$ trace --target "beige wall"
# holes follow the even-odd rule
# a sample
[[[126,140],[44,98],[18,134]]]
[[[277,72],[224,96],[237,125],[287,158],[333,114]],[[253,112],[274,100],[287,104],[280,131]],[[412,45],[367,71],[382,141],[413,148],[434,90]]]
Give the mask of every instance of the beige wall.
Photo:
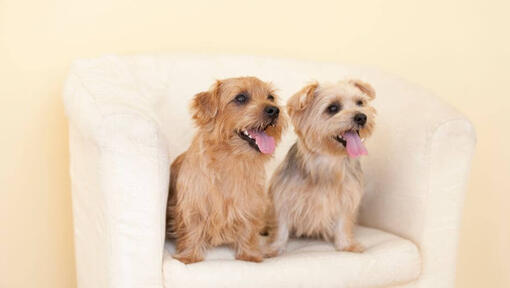
[[[509,1],[412,1],[408,0],[346,1],[254,1],[250,4],[233,0],[188,2],[184,1],[22,0],[0,0],[0,233],[0,287],[73,288],[75,284],[68,166],[67,129],[61,98],[62,85],[71,61],[76,58],[96,56],[107,53],[127,53],[157,51],[188,51],[270,55],[373,65],[401,75],[432,90],[466,114],[476,125],[479,142],[464,212],[458,263],[458,287],[510,287],[510,211],[509,206],[510,178],[510,97],[507,86],[510,66]]]

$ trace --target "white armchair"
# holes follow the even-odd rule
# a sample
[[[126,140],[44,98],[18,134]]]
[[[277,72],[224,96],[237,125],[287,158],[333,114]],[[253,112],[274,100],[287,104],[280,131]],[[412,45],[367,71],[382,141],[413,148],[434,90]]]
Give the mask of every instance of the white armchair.
[[[72,66],[64,92],[65,107],[69,118],[72,192],[78,288],[253,287],[454,287],[454,282],[460,215],[475,142],[475,133],[470,121],[426,91],[393,76],[369,69],[332,64],[254,57],[230,56],[160,55],[154,56],[105,57],[78,61]],[[194,130],[188,110],[189,101],[195,93],[207,89],[215,78],[252,75],[274,83],[284,101],[310,80],[333,81],[348,77],[363,79],[372,84],[378,93],[374,104],[378,111],[376,131],[367,144],[369,155],[362,160],[366,177],[366,193],[361,207],[356,237],[368,249],[362,254],[336,252],[328,243],[312,240],[292,240],[285,255],[256,263],[236,261],[230,248],[221,247],[210,250],[204,262],[185,265],[171,258],[174,247],[172,242],[165,243],[165,216],[170,161],[188,147]],[[284,156],[294,137],[290,128],[268,169],[268,174]]]

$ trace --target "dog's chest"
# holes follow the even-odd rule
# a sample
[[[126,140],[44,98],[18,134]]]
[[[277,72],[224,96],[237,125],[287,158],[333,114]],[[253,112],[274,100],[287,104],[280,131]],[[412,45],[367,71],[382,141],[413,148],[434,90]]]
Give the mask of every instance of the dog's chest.
[[[213,172],[215,173],[213,184],[226,197],[236,198],[245,196],[248,197],[255,193],[259,193],[264,187],[265,175],[263,170],[259,171],[251,168],[247,164],[243,163],[243,165],[235,165],[227,169],[219,169]]]
[[[208,234],[211,239],[211,245],[217,245],[224,243],[234,242],[237,236],[235,232],[239,230],[239,225],[246,227],[258,223],[263,215],[261,213],[264,209],[264,192],[262,183],[264,179],[259,179],[253,175],[246,174],[238,170],[227,174],[218,174],[213,184],[216,192],[209,203],[209,214],[208,218],[210,230]]]
[[[298,236],[302,235],[313,236],[321,236],[327,238],[332,237],[334,229],[343,209],[352,209],[349,207],[356,204],[359,200],[361,193],[358,188],[361,180],[358,176],[360,172],[359,160],[352,161],[349,159],[339,162],[334,162],[329,159],[315,159],[307,163],[308,175],[300,185],[297,185],[294,197],[290,197],[291,201],[291,218],[294,222],[295,232]]]
[[[333,228],[341,212],[341,199],[342,195],[339,186],[323,185],[305,185],[302,190],[296,201],[292,206],[291,219],[294,219],[295,227],[298,227],[295,234],[301,235],[316,236],[322,234],[329,234],[329,230]]]

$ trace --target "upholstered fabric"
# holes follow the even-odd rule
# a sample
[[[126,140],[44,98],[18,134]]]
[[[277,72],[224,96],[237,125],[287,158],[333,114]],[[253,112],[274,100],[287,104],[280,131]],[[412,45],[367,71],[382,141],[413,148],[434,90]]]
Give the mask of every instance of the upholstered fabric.
[[[287,277],[282,283],[297,287],[302,275],[293,275],[302,259],[331,271],[330,263],[343,271],[328,277],[344,276],[343,280],[325,279],[322,286],[351,287],[366,287],[402,284],[410,280],[406,287],[453,287],[455,278],[455,262],[460,215],[475,139],[473,127],[463,116],[425,90],[389,74],[372,69],[335,64],[256,57],[185,55],[147,55],[122,57],[112,56],[78,61],[72,66],[64,93],[65,106],[70,122],[71,171],[77,269],[79,287],[174,287],[186,278],[198,285],[200,275],[209,277],[218,266],[217,260],[182,267],[168,259],[164,244],[164,220],[168,183],[168,166],[174,157],[186,149],[194,132],[188,109],[190,99],[195,93],[207,89],[216,78],[251,75],[274,83],[284,101],[310,80],[333,81],[348,77],[362,79],[372,84],[378,94],[373,106],[378,110],[376,132],[366,143],[370,154],[363,159],[366,182],[366,194],[360,210],[360,224],[393,234],[361,229],[361,237],[393,237],[412,250],[409,240],[416,245],[420,253],[421,271],[419,278],[415,270],[418,261],[416,257],[376,241],[370,243],[382,253],[372,257],[370,248],[365,254],[355,256],[324,252],[328,256],[315,258],[304,248],[300,260],[290,255],[247,269],[252,263],[224,262],[251,275],[246,279],[267,279],[267,267],[273,267]],[[268,175],[283,157],[293,140],[294,134],[289,130],[267,170]],[[227,286],[229,280],[221,276],[207,286]],[[356,273],[372,269],[380,269],[370,277],[356,277]],[[390,267],[407,267],[390,273],[382,268],[381,263]]]
[[[421,267],[421,259],[416,246],[411,242],[391,234],[374,229],[358,227],[355,232],[356,237],[367,250],[363,253],[348,253],[335,251],[332,244],[317,240],[302,239],[290,241],[285,254],[279,257],[268,259],[259,264],[234,260],[234,251],[227,247],[221,247],[209,250],[205,262],[194,265],[185,265],[170,256],[175,250],[174,242],[167,242],[163,266],[165,284],[169,287],[182,288],[203,287],[213,287],[215,283],[222,287],[287,287],[291,288],[298,287],[382,287],[415,280],[419,276]]]

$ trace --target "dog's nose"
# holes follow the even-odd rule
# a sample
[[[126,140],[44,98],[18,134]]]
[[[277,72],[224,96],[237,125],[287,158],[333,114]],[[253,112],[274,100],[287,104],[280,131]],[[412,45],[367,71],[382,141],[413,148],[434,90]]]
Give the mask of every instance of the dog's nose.
[[[361,113],[357,113],[354,117],[353,119],[355,123],[361,126],[362,126],[366,123],[367,117],[365,114]]]
[[[279,114],[279,108],[275,106],[266,106],[264,110],[265,115],[266,115],[272,118],[276,118]]]

